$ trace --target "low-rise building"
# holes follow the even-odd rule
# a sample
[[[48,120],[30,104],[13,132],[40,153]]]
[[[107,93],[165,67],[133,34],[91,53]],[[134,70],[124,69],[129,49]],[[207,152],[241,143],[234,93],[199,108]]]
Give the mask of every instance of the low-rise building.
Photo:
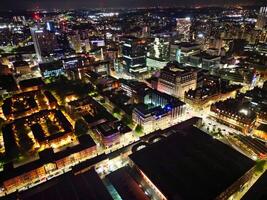
[[[241,85],[229,85],[229,82],[216,77],[207,76],[204,80],[203,86],[199,87],[194,90],[190,90],[185,93],[185,97],[184,101],[190,105],[195,109],[197,110],[201,110],[207,108],[213,103],[219,100],[224,100],[230,97],[234,98],[235,97],[237,93],[242,87]]]
[[[63,65],[62,61],[58,60],[60,61],[55,61],[43,63],[40,63],[39,66],[41,73],[44,78],[51,77],[56,77],[64,73]]]
[[[144,97],[144,102],[138,105],[133,109],[132,116],[133,121],[140,125],[144,128],[145,132],[150,132],[154,130],[163,128],[173,123],[178,122],[183,115],[185,111],[185,103],[175,98],[163,93],[159,92],[155,90],[149,90]]]
[[[21,75],[31,73],[31,69],[29,63],[25,61],[17,61],[13,63],[14,70],[16,73]]]
[[[229,98],[228,100],[222,101],[217,102],[211,105],[211,110],[214,114],[214,117],[219,121],[242,132],[246,133],[250,133],[254,127],[257,119],[257,116],[255,112],[245,105],[243,104],[242,100]]]
[[[121,142],[125,141],[124,135],[130,136],[128,135],[131,134],[131,129],[122,123],[118,121],[110,121],[112,122],[107,121],[106,122],[96,125],[93,129],[100,142],[105,148],[109,148],[120,143]]]
[[[192,126],[178,129],[174,126],[169,128],[170,136],[161,137],[160,141],[149,144],[130,155],[130,165],[134,171],[134,179],[138,180],[138,184],[150,195],[155,199],[159,200],[176,199],[216,199],[221,200],[230,198],[234,193],[243,189],[242,186],[250,180],[254,174],[253,169],[255,162],[251,160],[234,149],[217,140],[214,140],[211,136]]]

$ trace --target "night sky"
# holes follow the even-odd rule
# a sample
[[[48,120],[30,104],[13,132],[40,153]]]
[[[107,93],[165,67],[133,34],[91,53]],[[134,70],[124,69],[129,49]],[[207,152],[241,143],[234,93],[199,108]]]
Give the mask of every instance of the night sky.
[[[131,7],[152,6],[190,6],[194,5],[205,6],[222,5],[251,4],[249,5],[258,4],[265,1],[263,0],[0,0],[0,10],[15,9],[23,9],[46,8],[75,8],[83,8],[106,7]]]

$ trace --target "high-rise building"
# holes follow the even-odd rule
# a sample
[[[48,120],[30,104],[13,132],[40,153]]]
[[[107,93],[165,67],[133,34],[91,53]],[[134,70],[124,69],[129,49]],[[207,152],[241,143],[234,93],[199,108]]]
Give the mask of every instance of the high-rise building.
[[[51,32],[55,32],[56,31],[55,24],[53,21],[48,21],[46,24],[46,30],[50,31]]]
[[[169,49],[170,51],[169,44],[170,44],[167,38],[155,38],[153,42],[152,42],[148,45],[148,49],[146,62],[148,67],[150,68],[159,69],[157,68],[162,68],[166,65],[169,60]]]
[[[45,59],[49,57],[49,55],[53,53],[55,49],[59,48],[58,47],[58,44],[57,39],[55,34],[45,30],[41,28],[31,28],[31,33],[35,49],[37,57],[39,62],[45,61]]]
[[[173,61],[177,61],[180,63],[187,63],[190,56],[195,55],[199,53],[200,53],[201,47],[199,44],[191,43],[187,42],[184,42],[180,43],[175,43],[170,45],[170,60]]]
[[[259,13],[256,25],[256,29],[257,29],[261,30],[265,28],[267,24],[267,7],[261,7],[260,9],[260,13]]]
[[[141,73],[147,71],[146,60],[146,50],[145,41],[134,37],[126,37],[122,45],[123,65],[127,72],[132,73]]]
[[[70,45],[73,50],[77,53],[83,52],[82,51],[82,47],[80,35],[77,33],[75,33],[71,35],[70,34],[69,39]]]
[[[165,61],[169,59],[169,43],[168,39],[162,38],[155,38],[153,42],[151,42],[148,46],[148,51],[147,56],[153,58],[160,59],[158,60],[163,60]]]
[[[192,20],[188,17],[184,18],[177,18],[176,21],[176,29],[178,36],[181,41],[189,41],[190,37],[191,21]]]

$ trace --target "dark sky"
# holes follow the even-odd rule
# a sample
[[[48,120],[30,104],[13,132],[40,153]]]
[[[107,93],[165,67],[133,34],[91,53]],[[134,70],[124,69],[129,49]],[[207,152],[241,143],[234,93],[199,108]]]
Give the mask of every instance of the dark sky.
[[[203,5],[217,5],[242,4],[258,4],[265,1],[263,0],[0,0],[0,10],[15,9],[23,9],[28,8],[26,9],[41,8],[83,8],[106,7],[129,7],[150,6],[155,6],[159,5],[166,6],[180,6]]]

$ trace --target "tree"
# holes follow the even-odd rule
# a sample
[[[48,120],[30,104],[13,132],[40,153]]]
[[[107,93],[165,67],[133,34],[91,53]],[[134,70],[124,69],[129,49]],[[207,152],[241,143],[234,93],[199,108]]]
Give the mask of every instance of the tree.
[[[0,129],[1,129],[5,121],[3,118],[0,118]]]
[[[114,113],[112,114],[118,114],[119,116],[120,112],[120,109],[116,107],[115,107],[112,112]]]
[[[79,119],[75,122],[75,134],[76,136],[80,136],[86,134],[88,130],[88,126],[86,122],[82,119],[81,118]]]
[[[60,130],[58,126],[48,118],[47,117],[46,124],[49,134],[51,134],[51,135],[59,132]]]
[[[135,132],[139,134],[142,134],[143,133],[143,129],[142,125],[138,124],[135,129]]]
[[[264,171],[266,163],[266,160],[259,160],[257,161],[256,162],[255,171],[257,172],[261,172],[260,173]]]
[[[127,115],[123,115],[122,119],[121,119],[123,123],[124,123],[129,126],[133,124],[132,118]]]
[[[29,137],[28,132],[29,132],[27,128],[25,127],[27,126],[19,126],[21,127],[17,127],[17,133],[19,148],[22,154],[26,154],[30,152],[32,149],[34,144],[31,138]]]
[[[105,99],[103,98],[101,98],[100,101],[101,104],[104,104],[105,103]]]

